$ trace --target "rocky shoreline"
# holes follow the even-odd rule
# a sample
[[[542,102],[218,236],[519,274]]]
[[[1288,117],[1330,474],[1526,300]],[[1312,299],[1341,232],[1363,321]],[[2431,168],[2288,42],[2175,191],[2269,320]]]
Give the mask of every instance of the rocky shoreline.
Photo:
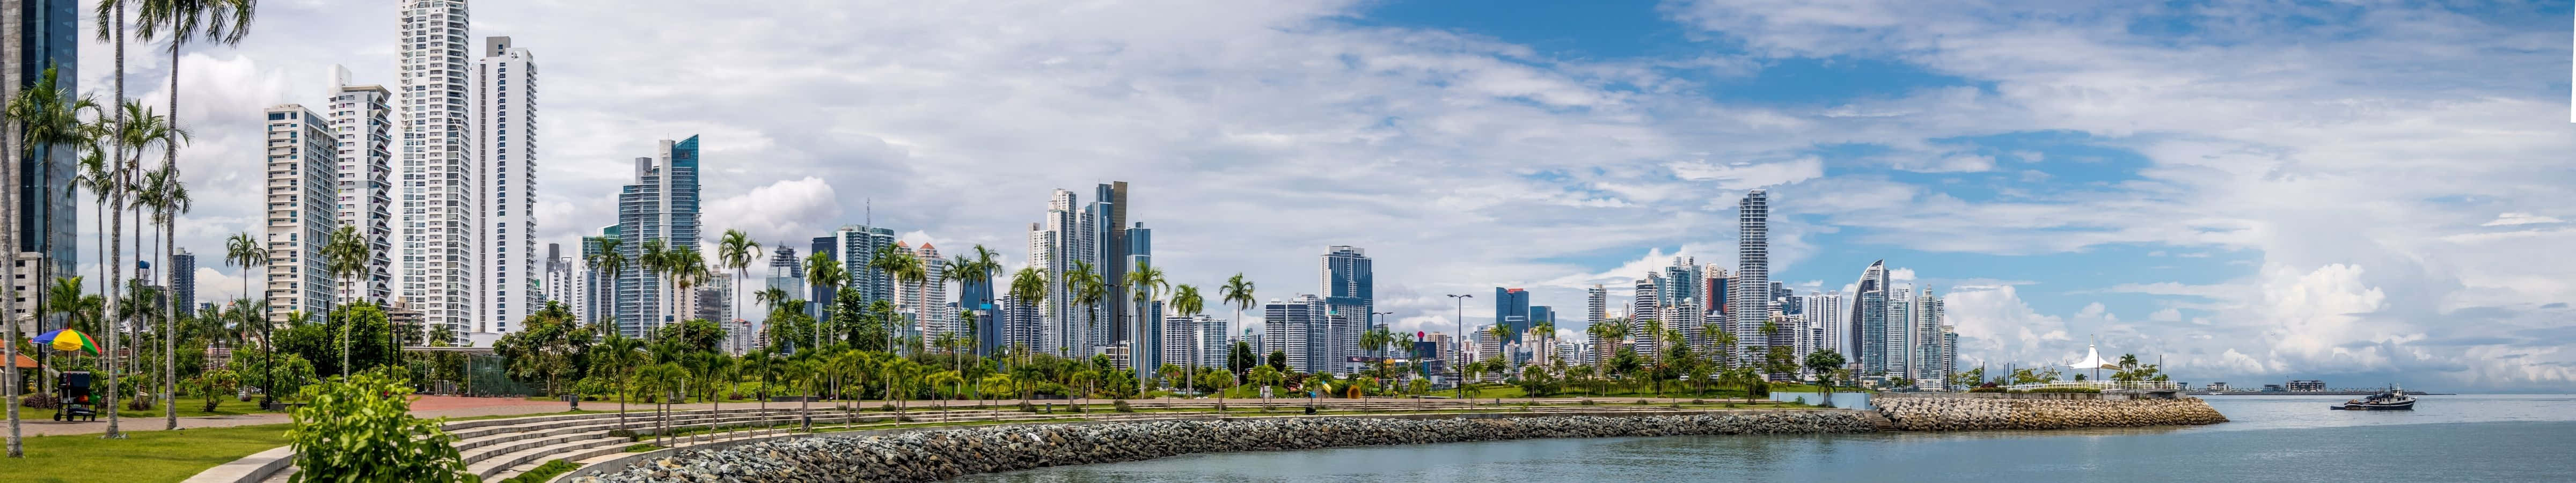
[[[820,436],[776,439],[708,450],[689,450],[596,475],[586,473],[573,481],[591,482],[744,481],[938,481],[965,475],[1056,466],[1144,460],[1184,454],[1550,438],[1747,434],[1802,434],[1871,432],[1877,427],[1859,411],[1815,411],[1651,416],[1554,416],[1468,419],[1456,418],[1420,419],[1349,417],[1255,418],[978,427],[872,436]]]
[[[1896,430],[1910,431],[2020,430],[2181,425],[2203,425],[2227,422],[2227,418],[2200,399],[2186,397],[2177,399],[2088,400],[1926,398],[1880,398],[1872,401],[1881,415],[1893,422]]]

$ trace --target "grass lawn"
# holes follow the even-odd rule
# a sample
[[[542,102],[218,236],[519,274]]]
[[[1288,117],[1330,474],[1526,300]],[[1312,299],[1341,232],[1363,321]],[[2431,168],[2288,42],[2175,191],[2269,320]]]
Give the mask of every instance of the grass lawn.
[[[218,407],[213,412],[203,411],[202,401],[188,401],[178,405],[177,417],[234,416],[252,414],[278,414],[282,412],[260,410],[258,401],[248,402],[228,401]],[[161,406],[148,410],[121,410],[118,414],[129,421],[140,418],[158,419],[165,417]]]
[[[128,433],[129,440],[104,440],[94,434],[27,437],[25,441],[26,459],[0,459],[0,480],[34,482],[108,482],[179,481],[206,469],[255,453],[287,444],[286,424],[206,428],[173,431],[144,431]]]

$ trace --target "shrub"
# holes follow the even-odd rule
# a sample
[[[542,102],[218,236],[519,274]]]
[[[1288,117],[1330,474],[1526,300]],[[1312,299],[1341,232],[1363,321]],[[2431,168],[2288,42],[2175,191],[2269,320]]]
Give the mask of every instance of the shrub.
[[[1706,401],[1699,399],[1694,399],[1690,401],[1690,403],[1696,405],[1706,404]]]
[[[1023,412],[1036,413],[1037,409],[1034,404],[1024,401],[1023,401],[1018,404],[1018,409]]]
[[[1741,406],[1737,403],[1733,403],[1731,402],[1724,404],[1724,407],[1729,408],[1738,408]]]
[[[456,439],[440,429],[441,420],[429,420],[409,416],[408,397],[412,392],[406,379],[396,371],[379,369],[356,374],[348,380],[308,386],[298,395],[309,402],[291,412],[294,425],[288,433],[299,470],[291,479],[296,483],[330,481],[406,481],[445,482],[473,480],[452,442]]]
[[[1648,405],[1650,401],[1643,399],[1638,399],[1633,403],[1640,406]]]
[[[1586,406],[1593,406],[1597,404],[1594,400],[1587,398],[1580,401],[1580,404]]]
[[[1795,398],[1793,402],[1797,404],[1803,405],[1807,404],[1806,397],[1800,396]]]
[[[502,480],[502,483],[544,483],[561,474],[577,470],[579,465],[563,459],[555,459],[518,476]]]
[[[203,396],[203,412],[213,412],[228,393],[232,392],[238,383],[238,375],[232,371],[219,369],[207,371],[185,381],[185,387],[190,391]]]
[[[628,446],[623,451],[629,453],[647,452],[662,448],[659,446],[648,443],[642,443]]]
[[[1135,411],[1126,400],[1121,399],[1113,401],[1113,407],[1116,412],[1125,413],[1131,413]]]
[[[2059,387],[2051,387],[2047,388],[2041,388],[2024,391],[2015,391],[2026,393],[2076,393],[2099,394],[2102,390],[2095,388]]]
[[[54,409],[58,407],[60,403],[59,399],[51,395],[45,394],[33,394],[22,396],[21,401],[22,406],[35,409]]]
[[[2005,393],[2009,391],[2006,388],[1989,385],[1988,386],[1972,388],[1967,392],[1974,393]]]

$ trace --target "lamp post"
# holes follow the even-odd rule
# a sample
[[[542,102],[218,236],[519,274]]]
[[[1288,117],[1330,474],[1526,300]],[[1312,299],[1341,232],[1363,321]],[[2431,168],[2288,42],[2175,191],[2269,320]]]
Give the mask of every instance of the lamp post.
[[[1464,351],[1465,335],[1463,320],[1463,303],[1465,299],[1472,298],[1472,294],[1448,294],[1457,304],[1457,319],[1458,331],[1453,338],[1454,349],[1459,356],[1459,360],[1451,369],[1460,371],[1460,377],[1454,383],[1461,400],[1465,400],[1467,396],[1465,389],[1464,370],[1462,365],[1465,361],[1466,356]]]

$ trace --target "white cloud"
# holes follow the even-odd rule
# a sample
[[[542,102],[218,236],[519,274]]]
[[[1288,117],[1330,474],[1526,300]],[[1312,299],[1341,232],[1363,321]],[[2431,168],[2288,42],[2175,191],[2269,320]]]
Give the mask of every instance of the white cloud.
[[[1888,278],[1892,281],[1909,281],[1917,279],[1915,271],[1909,268],[1900,267],[1888,271]]]
[[[2526,213],[2508,212],[2501,214],[2494,220],[2482,224],[2479,226],[2502,226],[2536,224],[2550,224],[2563,223],[2563,221],[2557,218]]]

